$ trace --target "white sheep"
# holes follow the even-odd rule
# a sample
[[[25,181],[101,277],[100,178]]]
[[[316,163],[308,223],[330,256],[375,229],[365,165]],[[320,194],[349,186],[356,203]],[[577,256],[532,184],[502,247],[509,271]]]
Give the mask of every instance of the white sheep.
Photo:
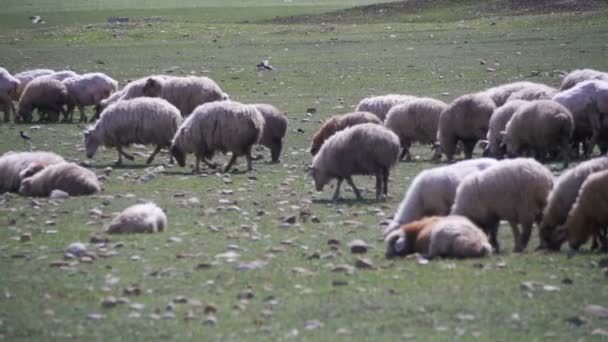
[[[374,114],[383,121],[385,118],[387,113],[394,105],[404,103],[412,100],[416,98],[415,96],[395,94],[389,94],[387,95],[376,96],[365,98],[360,101],[355,110],[359,112],[369,112]]]
[[[579,83],[586,81],[593,80],[597,80],[608,81],[608,73],[591,69],[578,69],[574,70],[564,77],[560,86],[560,91],[564,91],[574,87]]]
[[[374,114],[369,112],[353,112],[345,114],[335,115],[326,120],[313,136],[310,152],[313,156],[316,155],[326,140],[337,132],[352,126],[365,123],[372,123],[382,125],[382,121]]]
[[[413,141],[426,144],[433,144],[436,140],[438,123],[440,115],[448,106],[444,102],[430,98],[419,98],[392,107],[387,114],[384,124],[387,128],[393,131],[400,139],[401,146],[403,150],[399,158],[402,161],[405,157],[408,161],[412,158],[409,149]]]
[[[558,93],[557,89],[543,84],[539,84],[533,87],[527,87],[513,93],[508,97],[506,103],[515,100],[523,100],[527,101],[540,100],[549,100]]]
[[[4,114],[4,122],[9,122],[10,120],[11,112],[14,113],[15,109],[11,98],[16,91],[20,84],[19,80],[11,75],[5,68],[0,67],[0,107],[2,107]]]
[[[506,153],[502,140],[501,132],[505,130],[507,124],[513,115],[519,108],[528,103],[527,101],[521,100],[512,100],[497,108],[493,113],[490,119],[487,137],[488,145],[486,150],[483,155],[487,157],[491,156],[498,159],[502,158]]]
[[[19,193],[26,196],[46,197],[54,190],[60,190],[65,192],[72,196],[87,195],[99,192],[101,189],[99,182],[95,173],[74,163],[63,162],[59,162],[46,167],[32,176],[22,179],[20,184]]]
[[[156,155],[161,149],[170,147],[174,135],[182,122],[182,118],[178,109],[165,100],[156,98],[137,98],[130,100],[122,100],[115,103],[106,108],[95,125],[84,132],[84,143],[87,157],[92,158],[100,145],[116,148],[118,153],[117,165],[121,164],[123,155],[130,160],[135,159],[121,149],[134,143],[141,144],[152,144],[157,146],[146,161],[147,165],[151,163]]]
[[[451,208],[454,202],[457,187],[465,177],[485,169],[498,163],[498,161],[488,158],[479,158],[477,159],[467,160],[444,166],[425,170],[419,173],[411,182],[391,222],[384,230],[384,237],[402,225],[428,216],[439,215],[441,216],[449,214]]]
[[[64,107],[69,101],[67,87],[61,82],[50,78],[38,77],[27,84],[19,100],[18,111],[18,115],[21,120],[28,122],[32,122],[32,113],[34,109],[38,109],[41,121],[45,120],[45,115],[47,115],[46,120],[53,122],[57,121],[60,114],[66,115],[67,113]]]
[[[415,253],[419,253],[429,259],[436,257],[444,257],[467,258],[491,256],[492,248],[484,232],[466,217],[455,215],[441,217],[435,216],[421,219],[402,226],[399,230],[392,233],[386,238],[387,244],[386,257],[391,258]]]
[[[547,202],[547,197],[553,185],[553,177],[550,171],[534,159],[526,158],[506,159],[484,170],[471,175],[462,180],[457,189],[453,207],[450,214],[465,216],[482,228],[489,235],[491,244],[498,253],[499,245],[497,238],[497,230],[501,219],[510,222],[514,239],[514,252],[522,252],[526,247],[529,240],[534,222],[539,222],[544,208]],[[518,224],[522,225],[523,230],[520,234]]]
[[[264,128],[259,143],[264,146],[270,149],[271,153],[271,162],[278,163],[283,144],[283,139],[284,139],[289,121],[286,115],[277,108],[269,104],[252,104],[260,113],[264,120]]]
[[[107,98],[100,101],[95,107],[95,114],[93,118],[94,120],[98,119],[101,113],[106,108],[110,105],[120,100],[124,100],[147,96],[144,93],[144,87],[150,82],[151,85],[158,85],[158,81],[153,82],[149,80],[156,80],[168,78],[170,76],[162,75],[153,75],[151,76],[147,76],[130,82],[122,89],[113,93]],[[155,91],[157,92],[161,90],[158,86]]]
[[[35,69],[31,70],[28,70],[12,75],[21,82],[14,93],[13,92],[12,100],[17,101],[19,100],[21,96],[23,91],[28,84],[30,82],[34,79],[41,76],[53,74],[55,71],[48,69]]]
[[[79,108],[81,122],[86,122],[87,118],[84,112],[84,107],[89,106],[98,105],[101,101],[109,96],[118,89],[118,82],[105,74],[97,72],[98,73],[90,73],[68,78],[62,81],[67,86],[70,102],[68,108],[69,121],[72,121],[72,117],[75,105]]]
[[[337,179],[336,189],[332,198],[336,201],[339,197],[341,183],[344,179],[352,188],[358,200],[362,195],[353,182],[351,175],[376,175],[376,198],[380,199],[388,195],[388,184],[390,169],[397,163],[399,152],[399,138],[391,131],[380,125],[368,123],[353,126],[339,132],[330,137],[323,145],[313,160],[310,174],[314,180],[317,191],[322,191],[324,186],[333,178]]]
[[[228,172],[238,156],[246,155],[248,172],[252,170],[252,161],[251,152],[252,146],[260,140],[265,120],[255,106],[242,104],[234,101],[215,101],[198,106],[179,128],[174,138],[170,151],[181,167],[185,166],[187,153],[194,153],[196,157],[195,172],[200,171],[200,160],[206,163],[211,167],[216,167],[206,162],[212,158],[217,150],[223,153],[232,152],[232,157],[223,172]]]
[[[456,151],[457,143],[461,140],[466,160],[471,158],[474,148],[479,140],[485,139],[488,129],[490,117],[496,108],[495,104],[489,96],[483,93],[462,95],[454,100],[441,114],[439,119],[437,135],[439,146],[442,152],[446,157],[448,161],[452,161]]]
[[[541,248],[546,248],[558,250],[561,245],[561,241],[553,241],[551,239],[555,230],[565,222],[583,183],[590,175],[601,171],[608,170],[608,157],[604,156],[586,161],[579,164],[575,167],[565,172],[557,178],[554,186],[548,198],[548,203],[543,213],[543,218],[539,228],[539,234],[541,242]]]
[[[153,203],[149,202],[131,206],[124,210],[112,220],[107,229],[107,233],[111,234],[132,233],[151,233],[163,231],[167,228],[167,218],[163,210]]]
[[[496,107],[502,106],[512,94],[528,88],[537,89],[540,85],[540,87],[544,86],[543,84],[530,82],[526,81],[518,81],[520,82],[515,82],[501,85],[487,89],[482,92],[489,96],[490,96],[495,103]]]
[[[570,142],[574,128],[574,120],[572,115],[568,109],[556,102],[551,100],[536,100],[528,103],[520,107],[513,115],[507,124],[504,132],[501,131],[502,139],[506,146],[507,153],[510,157],[521,156],[524,150],[528,149],[532,150],[539,161],[543,162],[549,152],[556,150],[560,152],[564,165],[564,169],[568,166],[570,154]]]
[[[38,77],[45,77],[43,78],[53,79],[58,81],[62,81],[68,78],[80,76],[77,73],[70,70],[63,70],[61,71],[57,71],[50,74],[46,74]]]
[[[34,164],[44,166],[64,161],[63,157],[51,152],[8,152],[0,156],[0,193],[9,192],[17,192],[21,183],[21,179],[30,176],[34,174],[36,170],[32,167],[30,171],[24,172]]]

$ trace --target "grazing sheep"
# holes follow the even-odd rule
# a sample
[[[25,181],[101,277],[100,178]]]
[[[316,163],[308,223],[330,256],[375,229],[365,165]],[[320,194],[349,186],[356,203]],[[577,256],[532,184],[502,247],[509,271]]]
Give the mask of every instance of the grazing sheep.
[[[60,190],[66,192],[71,196],[88,195],[98,192],[101,188],[95,173],[74,163],[60,162],[48,166],[32,176],[21,180],[21,184],[19,189],[19,193],[26,196],[47,197],[54,190]]]
[[[152,75],[129,82],[123,89],[114,93],[109,97],[99,102],[95,107],[95,114],[93,118],[94,120],[98,119],[101,113],[110,105],[120,100],[124,100],[147,96],[144,92],[144,88],[149,82],[151,88],[152,85],[159,85],[160,80],[170,77],[165,75]],[[156,93],[160,92],[160,88],[158,86],[156,90],[152,89],[148,89],[148,92],[152,93],[152,92]]]
[[[497,107],[499,107],[506,103],[511,94],[515,93],[528,88],[536,89],[544,86],[543,84],[523,81],[505,84],[487,89],[482,92],[491,97]]]
[[[574,120],[572,115],[568,109],[556,102],[551,100],[536,100],[522,106],[514,113],[511,119],[508,123],[504,132],[503,141],[506,145],[507,153],[510,157],[521,156],[524,149],[528,148],[535,152],[535,156],[539,161],[543,162],[548,152],[555,148],[559,150],[564,164],[564,168],[568,167],[570,154],[570,141],[574,128]]]
[[[399,158],[402,161],[407,155],[407,161],[411,160],[411,155],[408,151],[413,141],[426,144],[432,144],[436,141],[438,123],[440,114],[447,108],[447,104],[441,101],[430,98],[420,98],[405,103],[396,105],[391,108],[387,114],[384,125],[395,133],[400,139],[401,146],[403,150]]]
[[[430,259],[436,257],[452,257],[459,258],[484,257],[492,254],[492,247],[483,231],[467,218],[462,216],[453,215],[442,217],[436,216],[424,218],[402,226],[400,230],[394,232],[386,238],[387,244],[386,257],[390,258],[415,253],[419,253]]]
[[[352,188],[357,198],[361,199],[360,191],[356,187],[351,177],[353,175],[376,175],[376,198],[380,199],[388,194],[388,183],[390,169],[397,163],[399,152],[399,138],[391,131],[378,124],[366,123],[350,127],[335,134],[324,143],[319,152],[313,159],[310,175],[314,179],[317,191],[322,191],[324,186],[333,178],[337,179],[336,189],[332,199],[338,200],[341,183],[345,179]]]
[[[316,155],[326,140],[336,133],[349,127],[360,124],[367,123],[372,123],[382,125],[382,121],[375,115],[369,112],[354,112],[340,115],[335,115],[328,119],[314,135],[312,139],[312,144],[310,150],[310,152],[313,156]]]
[[[574,70],[564,77],[560,86],[560,91],[564,91],[572,88],[579,83],[590,80],[595,80],[608,81],[608,73],[595,70],[591,69],[578,69]]]
[[[99,101],[99,103],[95,106],[95,110],[94,115],[91,120],[93,121],[98,119],[105,108],[121,99],[124,95],[124,89],[120,90],[113,93],[108,97]]]
[[[34,79],[41,76],[53,74],[55,71],[48,69],[36,69],[32,70],[28,70],[12,75],[21,82],[14,93],[13,92],[12,100],[17,101],[19,100],[21,96],[23,91],[28,84],[30,82]]]
[[[0,156],[0,193],[9,192],[18,192],[22,178],[33,175],[36,170],[30,166],[34,164],[43,165],[50,165],[56,163],[62,162],[65,160],[60,156],[51,152],[8,152]]]
[[[264,119],[256,107],[232,101],[216,101],[198,106],[179,128],[174,138],[170,151],[181,167],[185,167],[186,154],[194,153],[196,157],[195,172],[199,171],[200,161],[202,160],[213,168],[207,161],[211,159],[217,150],[223,153],[232,152],[232,157],[223,172],[228,172],[238,156],[246,155],[248,172],[252,170],[252,161],[251,152],[252,146],[260,140],[264,126]]]
[[[387,94],[389,95],[375,96],[366,98],[360,101],[355,110],[355,111],[360,112],[369,112],[375,114],[380,120],[384,121],[386,115],[391,108],[395,105],[407,102],[417,98],[415,96],[394,94]]]
[[[500,159],[507,153],[502,142],[502,137],[500,133],[505,130],[507,124],[513,115],[519,108],[528,103],[527,101],[521,100],[511,100],[495,110],[492,115],[489,122],[489,127],[487,135],[488,146],[483,155],[487,157],[491,156],[495,158]]]
[[[80,122],[86,122],[87,118],[84,112],[84,107],[87,106],[98,105],[103,99],[108,97],[118,89],[118,82],[110,77],[102,73],[88,73],[78,76],[68,78],[62,81],[67,87],[70,100],[68,108],[69,121],[72,121],[72,117],[75,105],[78,107],[80,114]]]
[[[62,71],[58,71],[51,74],[43,75],[38,77],[45,77],[43,78],[53,79],[58,81],[62,81],[68,78],[80,76],[78,74],[72,71],[68,70],[64,70]]]
[[[32,122],[32,113],[34,109],[38,109],[41,122],[44,118],[44,113],[50,114],[47,119],[52,122],[56,122],[60,113],[67,114],[63,106],[69,102],[67,87],[62,82],[52,79],[40,77],[28,83],[21,96],[18,107],[18,115],[24,122]]]
[[[527,87],[520,90],[511,94],[507,99],[506,103],[515,100],[523,100],[527,101],[540,100],[549,100],[558,93],[558,90],[552,87],[541,84],[536,85],[538,86],[532,87]]]
[[[488,158],[478,158],[480,159],[467,160],[441,167],[425,170],[419,173],[411,182],[391,222],[384,230],[384,236],[401,226],[426,216],[439,215],[448,215],[453,204],[457,188],[461,181],[467,176],[497,164],[498,161]]]
[[[4,122],[9,122],[10,120],[11,112],[15,113],[15,109],[13,104],[11,98],[16,91],[20,84],[19,80],[11,75],[5,68],[0,67],[0,106],[2,107],[4,114]]]
[[[131,206],[126,209],[113,219],[107,229],[107,233],[111,234],[132,233],[151,233],[163,231],[167,228],[167,218],[164,212],[155,203],[145,203]]]
[[[146,161],[147,165],[151,163],[158,152],[164,147],[170,147],[172,139],[182,122],[182,118],[178,110],[171,104],[163,99],[151,98],[137,98],[130,100],[122,100],[115,103],[106,108],[99,119],[93,127],[84,132],[84,143],[87,157],[92,158],[100,145],[116,148],[118,153],[117,165],[121,164],[123,155],[130,160],[135,159],[121,149],[134,143],[141,144],[152,144],[157,146]]]
[[[553,189],[548,198],[548,203],[543,213],[543,218],[539,228],[539,234],[541,242],[540,248],[548,248],[554,250],[559,250],[562,241],[556,241],[552,240],[553,234],[557,227],[562,225],[566,220],[571,209],[576,199],[582,185],[589,176],[601,171],[608,170],[608,157],[601,157],[583,162],[562,174],[556,181]]]
[[[439,119],[437,136],[441,152],[446,155],[447,161],[452,161],[455,153],[458,141],[462,141],[466,160],[472,158],[473,150],[478,140],[485,139],[488,130],[489,122],[491,116],[496,107],[494,103],[490,97],[482,93],[464,95],[454,100],[441,114]]]
[[[572,207],[564,224],[556,229],[553,233],[552,241],[560,241],[567,239],[571,248],[577,250],[582,245],[586,243],[591,236],[602,236],[601,240],[602,250],[606,251],[608,247],[608,243],[605,236],[605,231],[608,224],[608,169],[591,174],[583,183],[577,197],[576,201]]]
[[[578,143],[583,142],[584,153],[586,158],[591,154],[600,134],[608,128],[608,116],[603,114],[608,114],[608,82],[593,80],[580,82],[573,87],[554,96],[553,100],[561,104],[571,112],[574,118],[575,124],[575,129],[573,135],[573,140],[576,145],[576,151],[578,151]]]
[[[283,139],[286,133],[288,122],[287,116],[275,107],[269,104],[252,104],[261,114],[264,120],[264,126],[261,138],[259,143],[264,146],[265,146],[271,150],[271,161],[274,163],[278,163],[283,144]]]
[[[550,171],[541,164],[533,159],[525,158],[502,160],[496,165],[466,177],[457,188],[455,199],[451,214],[462,215],[467,217],[482,228],[489,235],[491,244],[498,253],[499,245],[497,238],[497,231],[500,220],[506,220],[510,223],[514,238],[514,252],[522,252],[527,246],[534,222],[539,222],[542,215],[542,211],[546,204],[548,195],[553,185],[553,177]],[[520,235],[518,224],[522,225],[523,231]]]

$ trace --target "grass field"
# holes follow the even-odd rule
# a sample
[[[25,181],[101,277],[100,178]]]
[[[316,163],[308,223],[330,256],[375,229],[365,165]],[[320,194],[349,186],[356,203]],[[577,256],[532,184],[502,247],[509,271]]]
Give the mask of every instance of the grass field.
[[[505,252],[484,260],[438,260],[422,266],[411,260],[385,260],[379,222],[392,215],[409,183],[419,171],[431,167],[429,146],[415,146],[419,161],[399,164],[391,174],[390,197],[386,202],[374,202],[374,180],[369,177],[355,177],[367,200],[354,202],[351,190],[343,188],[344,201],[328,203],[333,188],[317,194],[307,173],[309,138],[327,116],[352,110],[360,99],[373,94],[402,93],[435,97],[448,102],[459,95],[513,80],[529,80],[558,86],[562,72],[582,67],[608,70],[608,11],[602,1],[594,10],[522,13],[505,8],[492,12],[470,0],[436,1],[437,5],[366,18],[361,11],[344,11],[346,7],[372,4],[378,1],[205,1],[89,1],[4,1],[0,13],[0,64],[11,71],[40,67],[106,72],[121,82],[156,73],[205,75],[215,79],[232,98],[244,102],[270,102],[287,112],[291,123],[280,165],[257,162],[252,173],[219,174],[211,170],[193,176],[188,168],[167,165],[146,183],[138,179],[166,162],[166,154],[159,155],[153,166],[145,168],[143,156],[111,171],[99,195],[56,202],[7,194],[0,197],[0,336],[7,340],[266,340],[487,340],[498,341],[537,340],[605,340],[608,323],[584,309],[591,304],[608,306],[607,256],[586,252],[569,259],[566,253],[535,253],[536,236],[524,254],[511,254],[511,230],[504,224],[500,236]],[[153,200],[168,212],[169,230],[155,235],[111,236],[108,245],[88,247],[100,256],[94,263],[69,262],[51,267],[63,259],[63,249],[75,241],[89,242],[117,212],[142,199]],[[18,131],[26,129],[36,150],[51,150],[75,160],[84,161],[80,124],[34,125],[0,124],[0,152],[24,149]],[[373,245],[366,255],[375,268],[355,270],[352,274],[331,271],[339,265],[354,265],[359,256],[350,253],[347,242],[360,238]],[[99,175],[116,160],[115,151],[104,150],[88,161]],[[276,71],[256,74],[254,65],[268,58]],[[129,16],[128,25],[108,24],[107,16]],[[104,307],[101,302],[111,296],[126,299],[115,307]],[[302,221],[300,212],[309,210],[320,222]],[[40,14],[47,23],[33,26],[27,17]],[[284,226],[283,219],[296,214],[297,224]],[[222,257],[228,250],[240,254],[234,261]],[[152,149],[135,147],[129,150],[146,154]],[[315,108],[317,113],[306,115],[307,108]],[[268,160],[268,151],[256,151]],[[244,159],[236,167],[244,171]],[[90,213],[99,208],[102,217]],[[558,174],[560,165],[550,165]]]

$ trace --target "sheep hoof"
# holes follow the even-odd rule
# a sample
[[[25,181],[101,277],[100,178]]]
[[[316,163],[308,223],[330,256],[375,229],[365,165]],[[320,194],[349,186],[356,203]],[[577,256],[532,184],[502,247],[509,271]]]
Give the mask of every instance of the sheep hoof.
[[[131,161],[134,161],[134,157],[130,155],[125,155],[125,159],[126,158]]]
[[[116,166],[121,166],[122,165],[122,161],[117,161],[113,164]]]
[[[385,201],[387,200],[387,196],[383,194],[379,196],[377,196],[377,200],[380,201]]]

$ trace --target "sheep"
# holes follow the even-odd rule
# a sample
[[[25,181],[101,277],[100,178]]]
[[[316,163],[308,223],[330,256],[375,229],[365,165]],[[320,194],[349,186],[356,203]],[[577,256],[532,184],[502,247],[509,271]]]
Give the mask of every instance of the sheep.
[[[228,172],[238,156],[245,155],[247,162],[247,170],[252,171],[252,161],[251,152],[252,146],[260,140],[264,125],[264,119],[258,110],[253,105],[246,105],[233,101],[218,101],[206,103],[197,107],[178,129],[171,146],[170,152],[181,167],[185,166],[186,154],[194,153],[196,157],[195,172],[199,172],[201,159],[210,166],[215,167],[207,162],[218,151],[223,153],[232,152],[232,157],[223,172]]]
[[[399,158],[401,160],[405,159],[411,161],[411,155],[409,151],[412,142],[418,142],[426,144],[434,144],[436,137],[439,118],[441,112],[447,108],[447,104],[441,101],[430,98],[421,98],[393,106],[386,115],[385,126],[393,131],[400,139],[401,146],[403,150]]]
[[[109,225],[106,231],[110,234],[131,233],[151,233],[163,231],[167,228],[167,218],[163,210],[153,203],[149,202],[148,203],[138,204],[129,207],[116,216]]]
[[[80,122],[86,122],[87,118],[84,112],[84,106],[98,105],[100,101],[109,96],[118,89],[118,82],[110,77],[102,73],[88,73],[79,76],[67,78],[63,82],[67,88],[70,100],[68,108],[69,121],[72,121],[72,117],[75,105],[77,106],[80,112]]]
[[[541,162],[545,160],[546,155],[551,149],[556,148],[560,151],[565,168],[569,165],[570,150],[569,146],[574,128],[574,119],[569,110],[557,102],[550,100],[536,100],[522,106],[513,114],[505,129],[501,134],[507,150],[507,154],[511,157],[521,155],[523,149],[528,148],[534,151],[537,159]]]
[[[538,83],[529,82],[525,81],[518,81],[520,82],[515,82],[501,85],[487,89],[482,92],[491,97],[497,107],[499,107],[506,103],[511,94],[515,93],[528,88],[536,89],[539,87],[544,87],[545,85]]]
[[[399,138],[391,131],[380,125],[369,123],[365,123],[347,128],[335,134],[324,143],[319,152],[313,159],[310,174],[314,181],[317,191],[322,191],[324,186],[333,178],[337,179],[336,189],[332,198],[335,202],[339,198],[341,182],[345,179],[352,188],[358,200],[362,198],[360,192],[353,182],[351,175],[376,175],[376,199],[379,200],[388,195],[388,183],[390,169],[397,163],[399,152]]]
[[[457,189],[455,199],[450,214],[465,216],[482,228],[489,235],[491,244],[498,253],[499,245],[497,238],[497,231],[500,220],[506,220],[511,224],[514,240],[514,252],[522,252],[528,243],[534,222],[539,222],[546,204],[548,195],[553,185],[553,177],[550,171],[534,159],[528,158],[515,158],[501,161],[496,165],[468,176],[461,182]],[[517,224],[522,224],[523,231],[521,235]]]
[[[572,71],[567,75],[563,79],[560,86],[560,91],[564,91],[572,88],[583,81],[594,80],[608,81],[608,73],[595,70],[591,69],[578,69]]]
[[[53,74],[55,71],[48,69],[36,69],[32,70],[28,70],[12,75],[17,79],[18,79],[20,83],[15,92],[13,93],[12,100],[17,101],[19,100],[21,96],[23,91],[28,84],[30,82],[34,79],[41,76]]]
[[[574,118],[575,124],[575,130],[573,134],[573,139],[578,151],[578,143],[583,142],[584,153],[587,158],[592,152],[594,147],[598,140],[602,130],[608,129],[608,117],[601,114],[608,114],[608,82],[594,80],[580,82],[573,87],[557,94],[552,99],[570,110]],[[588,144],[584,143],[588,140]]]
[[[48,78],[39,77],[28,83],[21,96],[18,107],[18,114],[19,118],[26,122],[32,122],[32,113],[34,109],[38,109],[41,122],[44,118],[43,113],[51,112],[53,115],[46,118],[50,121],[56,121],[60,113],[66,115],[66,111],[63,106],[69,102],[67,87],[62,82]]]
[[[513,93],[507,98],[506,103],[515,100],[523,100],[527,101],[538,100],[549,100],[558,93],[558,90],[555,88],[541,84],[536,85],[538,86],[532,87],[527,87]]]
[[[271,162],[278,163],[283,144],[283,139],[285,136],[288,124],[288,120],[287,116],[275,107],[269,104],[252,104],[261,114],[264,120],[264,126],[261,138],[259,143],[264,146],[270,149],[271,153]]]
[[[502,140],[501,132],[505,130],[507,124],[513,115],[519,108],[528,103],[527,101],[521,100],[511,100],[495,110],[492,115],[489,122],[489,127],[487,135],[488,146],[484,152],[484,156],[487,157],[491,156],[500,160],[506,153]]]
[[[314,157],[316,155],[326,140],[336,133],[349,127],[360,124],[367,123],[382,125],[382,121],[375,114],[368,112],[363,112],[359,111],[357,112],[353,112],[340,115],[335,115],[328,119],[324,123],[314,135],[312,138],[312,142],[310,152]]]
[[[125,94],[124,89],[112,93],[109,97],[108,97],[99,101],[99,103],[95,105],[94,109],[94,114],[91,120],[94,121],[98,119],[105,108],[121,99]]]
[[[448,215],[453,204],[457,188],[461,181],[467,176],[495,165],[499,162],[490,158],[478,158],[480,159],[467,160],[444,166],[422,171],[411,182],[393,218],[384,231],[384,237],[404,224],[420,219],[425,216],[438,215]]]
[[[63,81],[68,78],[80,76],[78,74],[72,71],[68,70],[64,70],[62,71],[58,71],[51,74],[43,75],[38,77],[42,77],[56,80],[61,81]]]
[[[540,246],[541,249],[546,248],[553,250],[559,250],[562,241],[555,241],[551,239],[555,230],[565,222],[572,207],[576,199],[582,184],[591,175],[601,171],[608,170],[608,157],[599,157],[581,163],[574,168],[567,171],[558,178],[548,198],[548,203],[543,212],[543,217],[539,228]]]
[[[47,197],[53,190],[60,190],[65,192],[72,196],[87,195],[99,192],[101,188],[95,173],[74,163],[66,162],[61,162],[47,166],[39,172],[30,177],[22,179],[20,184],[19,193],[25,196]]]
[[[0,105],[3,109],[4,117],[4,122],[9,122],[10,120],[11,112],[15,113],[15,109],[13,104],[11,98],[16,91],[20,84],[19,80],[11,75],[5,68],[0,67]]]
[[[164,147],[170,147],[172,139],[182,122],[182,118],[178,109],[165,100],[156,98],[137,98],[130,100],[122,100],[115,103],[106,108],[95,125],[84,132],[84,143],[87,157],[92,158],[100,145],[116,148],[118,153],[117,165],[122,164],[122,155],[131,160],[135,159],[121,149],[134,143],[143,144],[153,144],[157,146],[146,161],[147,165],[151,163],[158,152]]]
[[[387,237],[387,248],[385,256],[389,258],[415,253],[419,253],[429,259],[436,257],[448,257],[465,258],[490,256],[492,252],[492,247],[483,231],[467,218],[462,216],[453,215],[444,217],[433,216],[409,223]]]
[[[385,117],[388,112],[394,105],[404,103],[412,100],[417,98],[415,96],[395,94],[387,94],[389,95],[375,96],[366,98],[360,101],[354,111],[363,112],[369,112],[375,114],[380,120],[384,121]]]
[[[446,155],[448,162],[452,162],[458,141],[462,141],[465,155],[465,159],[470,159],[474,148],[478,140],[485,138],[488,130],[489,121],[492,114],[496,107],[494,103],[490,97],[482,93],[464,95],[454,100],[440,115],[439,119],[437,136],[440,149],[442,153]]]
[[[586,243],[591,236],[601,236],[602,251],[606,251],[608,246],[605,235],[605,231],[608,224],[608,170],[604,170],[592,174],[584,181],[578,194],[576,201],[573,205],[564,224],[560,226],[553,232],[551,240],[557,242],[559,246],[563,240],[567,239],[572,250],[578,250],[580,246]]]
[[[65,161],[62,157],[52,152],[6,152],[0,158],[0,193],[9,192],[17,192],[21,183],[21,179],[33,175],[36,170],[30,165],[35,164],[43,166]]]

